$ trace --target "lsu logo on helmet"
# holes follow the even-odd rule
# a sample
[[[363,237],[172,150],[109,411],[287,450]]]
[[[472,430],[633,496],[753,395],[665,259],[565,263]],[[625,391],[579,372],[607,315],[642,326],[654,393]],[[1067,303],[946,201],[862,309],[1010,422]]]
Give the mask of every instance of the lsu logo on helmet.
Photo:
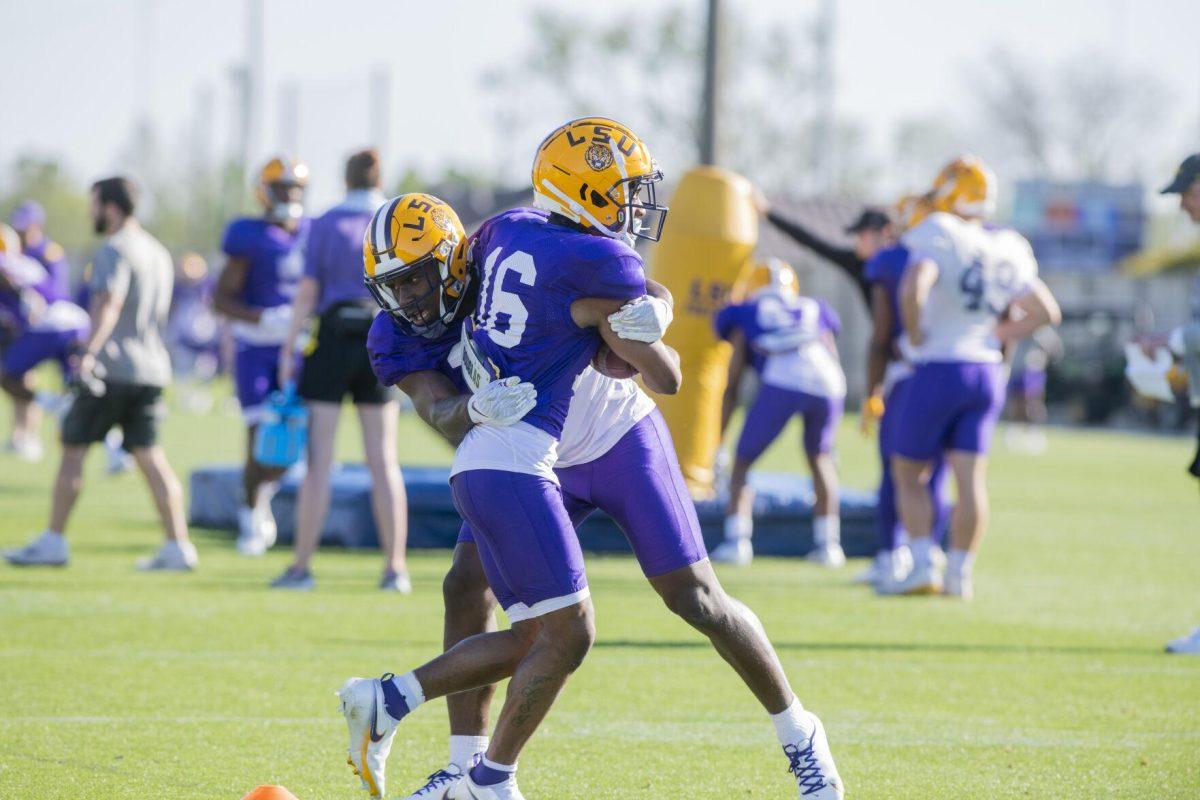
[[[467,256],[468,242],[462,225],[455,211],[439,198],[423,193],[409,193],[390,200],[377,210],[364,236],[364,282],[380,306],[391,315],[407,323],[419,336],[436,337],[442,333],[458,311],[469,284],[470,275]]]
[[[549,134],[538,147],[532,170],[535,207],[563,216],[584,227],[611,238],[623,239],[631,244],[637,238],[659,241],[668,209],[657,202],[656,187],[664,178],[644,142],[627,127],[613,120],[599,117],[589,117],[570,121]]]
[[[268,219],[279,222],[300,219],[303,215],[303,198],[309,177],[309,168],[296,158],[286,155],[279,155],[268,160],[259,171],[255,186],[256,197],[261,206],[265,209]]]
[[[954,159],[942,169],[936,178],[929,196],[934,210],[950,213],[963,217],[988,217],[994,214],[996,205],[996,177],[990,168],[979,158],[968,154]]]

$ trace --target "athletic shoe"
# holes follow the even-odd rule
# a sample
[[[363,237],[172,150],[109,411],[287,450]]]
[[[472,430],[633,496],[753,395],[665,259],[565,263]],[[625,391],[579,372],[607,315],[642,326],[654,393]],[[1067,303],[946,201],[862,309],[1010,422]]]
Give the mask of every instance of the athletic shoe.
[[[3,556],[10,563],[17,566],[65,566],[69,559],[69,550],[66,538],[60,534],[55,534],[48,532],[44,532],[24,547],[4,551]]]
[[[1174,654],[1189,655],[1200,655],[1200,626],[1191,632],[1191,633],[1168,642],[1165,648],[1166,652]]]
[[[236,541],[236,548],[239,553],[246,556],[261,556],[265,554],[266,548],[258,530],[257,519],[254,509],[242,505],[237,512],[239,534]]]
[[[753,558],[753,549],[750,538],[727,539],[710,554],[710,560],[717,563],[730,564],[738,566],[746,566],[750,564]]]
[[[842,547],[836,544],[832,545],[817,546],[806,554],[806,561],[830,568],[839,568],[844,566],[846,560]]]
[[[195,569],[198,565],[198,554],[193,544],[189,541],[179,542],[168,539],[153,556],[139,559],[136,565],[140,571],[189,571]]]
[[[270,583],[270,588],[297,591],[309,591],[315,588],[315,579],[309,570],[296,570],[292,567],[288,567],[282,574]]]
[[[426,784],[409,795],[405,796],[402,800],[444,800],[448,797],[452,787],[462,779],[464,774],[456,764],[450,764],[445,768],[430,775]]]
[[[11,437],[5,447],[6,451],[12,454],[22,461],[33,463],[40,462],[44,456],[44,449],[40,439],[35,436]]]
[[[880,550],[872,559],[864,569],[854,575],[853,582],[857,584],[874,585],[885,574],[890,570],[891,560],[891,552]]]
[[[517,786],[515,775],[508,778],[501,783],[483,786],[475,784],[469,773],[460,780],[454,783],[446,795],[447,800],[526,800]]]
[[[877,593],[884,595],[907,595],[940,594],[943,589],[943,568],[935,563],[914,564],[912,569],[902,578],[886,579],[876,586]]]
[[[944,580],[943,594],[952,597],[956,597],[965,601],[971,600],[973,596],[973,579],[971,574],[951,571],[947,571]]]
[[[783,746],[784,753],[789,759],[788,771],[794,776],[801,797],[813,800],[843,800],[845,787],[834,763],[822,723],[813,712],[804,712],[814,727],[807,740]]]
[[[350,678],[337,693],[340,701],[340,708],[347,723],[349,736],[348,762],[362,780],[372,797],[383,797],[385,788],[385,766],[398,723],[386,710],[381,679]]]
[[[264,550],[268,550],[276,543],[278,536],[278,528],[269,502],[260,502],[254,509],[257,532]]]
[[[380,590],[405,595],[412,593],[412,586],[410,577],[407,571],[396,572],[387,568],[382,575],[379,586]]]

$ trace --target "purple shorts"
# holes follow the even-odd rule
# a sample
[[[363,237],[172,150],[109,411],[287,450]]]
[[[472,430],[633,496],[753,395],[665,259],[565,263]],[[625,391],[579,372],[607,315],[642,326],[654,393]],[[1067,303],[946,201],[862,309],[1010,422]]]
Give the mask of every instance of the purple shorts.
[[[844,401],[840,398],[829,398],[763,384],[747,414],[736,448],[736,457],[747,462],[754,462],[777,437],[795,413],[802,416],[804,428],[803,441],[805,452],[812,455],[832,452],[836,429],[842,415]]]
[[[1011,375],[1007,387],[1008,395],[1012,397],[1031,398],[1037,398],[1043,396],[1046,388],[1047,374],[1045,370],[1037,369],[1024,369]]]
[[[576,604],[589,596],[582,553],[559,486],[543,477],[522,473],[482,469],[463,472],[452,477],[450,482],[455,506],[471,530],[486,575],[495,596],[513,623],[533,618]]]
[[[958,451],[986,454],[1004,401],[1004,372],[1001,364],[952,362],[934,362],[917,365],[902,405],[894,442],[894,454],[913,460],[929,461],[944,451]]]
[[[81,341],[86,335],[86,329],[75,329],[64,331],[28,331],[12,341],[5,351],[1,367],[4,375],[19,378],[45,360],[54,359],[58,361],[64,373],[68,371],[68,359],[72,346]]]
[[[270,394],[280,388],[278,382],[279,346],[257,346],[239,345],[235,355],[234,370],[236,393],[247,424],[256,424],[260,421]]]
[[[687,490],[668,429],[660,412],[656,409],[636,424],[605,454],[592,462],[555,470],[561,482],[564,504],[573,525],[577,526],[597,508],[613,517],[625,534],[645,575],[652,577],[683,568],[708,558],[694,504]],[[458,542],[478,542],[469,520],[461,527]],[[500,571],[480,545],[480,555],[489,578]],[[493,582],[493,591],[503,607],[508,608],[501,594],[513,595],[504,585],[499,591]]]

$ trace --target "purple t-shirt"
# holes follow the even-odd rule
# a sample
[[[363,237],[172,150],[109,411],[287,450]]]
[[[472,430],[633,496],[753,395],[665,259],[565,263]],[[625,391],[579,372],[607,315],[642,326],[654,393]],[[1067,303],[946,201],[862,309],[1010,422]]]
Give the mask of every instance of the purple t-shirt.
[[[49,303],[70,298],[70,264],[62,247],[47,238],[43,238],[38,244],[25,247],[22,252],[42,265],[48,276],[48,280],[38,284],[37,289]]]
[[[232,221],[226,229],[221,246],[227,256],[244,259],[248,266],[241,299],[246,305],[255,308],[272,308],[290,303],[298,281],[304,269],[303,243],[308,233],[310,222],[307,218],[301,219],[298,228],[294,233],[260,218],[243,218]]]
[[[908,249],[900,244],[880,251],[864,265],[864,277],[872,284],[880,285],[886,291],[893,316],[890,339],[893,343],[903,334],[903,327],[900,306],[900,285],[906,269],[910,255]]]
[[[379,382],[385,386],[395,385],[409,374],[425,371],[439,372],[449,378],[460,392],[467,391],[461,368],[461,360],[450,355],[460,340],[462,321],[450,324],[441,336],[431,339],[416,334],[402,321],[385,312],[376,316],[368,333],[367,348],[371,365]]]
[[[544,211],[522,207],[501,213],[485,222],[473,238],[472,255],[480,275],[480,292],[474,316],[473,340],[503,377],[518,376],[537,388],[537,404],[523,421],[559,438],[573,392],[573,383],[594,355],[600,340],[597,329],[577,327],[570,314],[571,304],[578,299],[592,297],[628,301],[646,294],[643,261],[626,243],[551,221]]]
[[[717,334],[722,340],[729,340],[735,330],[741,330],[747,342],[751,367],[760,372],[769,354],[777,349],[774,343],[789,342],[798,343],[804,340],[814,340],[823,332],[839,335],[841,328],[840,318],[825,300],[810,297],[782,295],[774,292],[764,292],[742,303],[728,305],[716,314],[714,324]]]
[[[375,210],[385,201],[378,193],[354,192],[344,201],[313,221],[309,229],[304,258],[304,275],[317,281],[320,286],[316,311],[321,314],[337,304],[347,302],[370,304],[373,300],[363,281],[363,238]]]

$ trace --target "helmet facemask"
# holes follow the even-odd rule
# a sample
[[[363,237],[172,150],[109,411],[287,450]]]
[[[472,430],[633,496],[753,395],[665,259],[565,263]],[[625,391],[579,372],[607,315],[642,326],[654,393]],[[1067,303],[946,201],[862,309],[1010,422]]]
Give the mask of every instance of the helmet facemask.
[[[297,221],[303,216],[305,187],[302,183],[287,181],[277,181],[264,186],[261,198],[266,211],[265,216],[269,221],[277,223],[284,223]]]
[[[618,206],[617,232],[625,234],[631,245],[637,238],[655,242],[660,240],[668,210],[666,206],[657,204],[656,187],[663,179],[662,172],[656,168],[651,172],[643,175],[619,179],[606,193],[607,197]]]
[[[435,251],[410,264],[398,264],[389,270],[386,262],[379,265],[381,271],[375,276],[366,279],[365,284],[383,310],[409,325],[415,334],[427,338],[437,338],[443,334],[456,315],[466,288],[466,278],[455,277],[448,265],[455,247],[450,240],[442,242]]]

